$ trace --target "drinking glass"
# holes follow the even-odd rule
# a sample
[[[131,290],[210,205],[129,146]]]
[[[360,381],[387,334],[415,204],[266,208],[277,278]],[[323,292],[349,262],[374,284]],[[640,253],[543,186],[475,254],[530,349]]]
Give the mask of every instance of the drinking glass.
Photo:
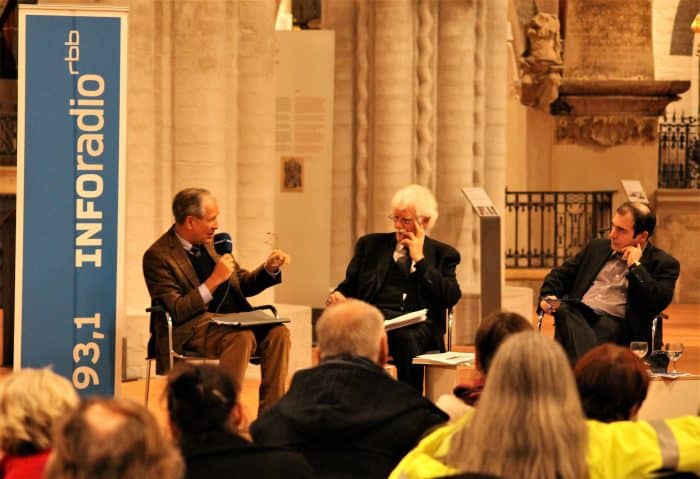
[[[646,341],[634,341],[630,343],[630,350],[637,356],[641,359],[647,354],[648,350],[648,345]]]
[[[681,343],[665,343],[663,348],[664,352],[672,363],[672,372],[676,373],[676,363],[681,357],[684,350],[684,345]]]

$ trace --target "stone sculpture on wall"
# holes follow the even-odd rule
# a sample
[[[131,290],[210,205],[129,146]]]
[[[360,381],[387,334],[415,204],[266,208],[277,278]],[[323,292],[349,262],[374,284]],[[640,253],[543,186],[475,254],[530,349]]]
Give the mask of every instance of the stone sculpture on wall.
[[[555,133],[556,142],[571,142],[606,147],[633,142],[646,143],[656,141],[657,135],[658,121],[656,117],[637,117],[617,115],[599,115],[595,116],[566,116],[558,118]]]
[[[539,13],[529,22],[526,32],[528,45],[520,64],[521,74],[521,104],[549,112],[549,105],[558,98],[562,77],[563,64],[561,53],[560,24],[557,16],[553,14]]]

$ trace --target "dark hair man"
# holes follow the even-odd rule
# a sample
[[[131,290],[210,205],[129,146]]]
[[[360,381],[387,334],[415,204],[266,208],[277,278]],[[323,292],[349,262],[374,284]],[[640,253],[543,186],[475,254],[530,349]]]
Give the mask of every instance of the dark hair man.
[[[279,250],[272,250],[264,264],[252,271],[242,269],[231,254],[218,255],[213,246],[213,236],[218,227],[219,208],[215,198],[209,191],[199,188],[189,188],[181,191],[175,196],[172,207],[175,224],[146,251],[143,258],[143,269],[146,282],[152,301],[162,304],[173,317],[173,345],[176,350],[192,350],[211,357],[218,357],[223,368],[227,370],[236,384],[243,384],[247,363],[254,352],[261,356],[260,410],[267,408],[281,397],[285,390],[290,342],[289,330],[284,325],[259,326],[243,329],[209,322],[213,314],[248,311],[252,308],[245,297],[256,295],[268,287],[281,282],[281,267],[289,261],[289,255]],[[167,355],[158,358],[159,370],[163,371],[168,352],[160,351]]]
[[[542,310],[555,316],[555,339],[562,344],[572,364],[586,352],[599,344],[611,342],[628,347],[631,341],[651,341],[651,321],[671,302],[680,267],[677,260],[648,241],[653,232],[656,222],[655,216],[647,204],[636,202],[624,202],[613,215],[609,239],[593,239],[575,256],[566,260],[564,264],[551,270],[544,280],[540,293],[541,301],[539,306]]]

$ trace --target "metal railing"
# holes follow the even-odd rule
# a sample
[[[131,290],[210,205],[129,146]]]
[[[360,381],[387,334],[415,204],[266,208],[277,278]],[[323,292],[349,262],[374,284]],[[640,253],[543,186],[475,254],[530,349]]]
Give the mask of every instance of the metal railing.
[[[506,191],[506,211],[504,220],[506,232],[506,268],[550,268],[562,264],[564,260],[580,251],[589,240],[600,235],[610,225],[612,212],[612,197],[615,190],[589,191]]]
[[[697,118],[681,116],[678,120],[674,113],[670,120],[666,118],[659,124],[658,177],[658,187],[663,188],[696,189],[700,188],[700,125]]]

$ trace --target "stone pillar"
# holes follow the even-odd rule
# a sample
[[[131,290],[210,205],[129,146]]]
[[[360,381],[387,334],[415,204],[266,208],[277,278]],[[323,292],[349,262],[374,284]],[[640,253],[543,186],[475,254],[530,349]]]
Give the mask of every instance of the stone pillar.
[[[418,56],[417,63],[418,92],[417,99],[418,110],[416,132],[417,141],[416,154],[416,183],[434,189],[434,180],[435,160],[434,153],[435,136],[434,132],[435,128],[434,115],[435,110],[434,79],[435,23],[435,4],[429,0],[419,0],[417,7],[418,19],[417,52]]]
[[[437,69],[438,84],[437,89],[437,161],[436,190],[440,214],[434,233],[436,237],[456,247],[462,253],[462,262],[458,270],[458,279],[463,291],[472,290],[479,281],[472,258],[478,248],[474,235],[474,229],[471,208],[467,207],[465,198],[461,192],[461,187],[473,185],[474,154],[474,68],[472,60],[474,56],[476,11],[473,3],[460,0],[444,0],[439,3],[439,20],[438,39],[439,51]]]
[[[279,187],[279,165],[274,164],[274,96],[273,57],[274,42],[273,29],[274,14],[272,2],[261,0],[239,1],[238,35],[239,39],[238,76],[238,90],[235,94],[234,107],[237,112],[238,147],[236,151],[236,161],[238,168],[236,179],[237,189],[236,201],[237,223],[237,238],[239,242],[241,259],[251,267],[261,262],[270,248],[264,244],[267,232],[272,232],[274,197],[274,189]]]
[[[355,0],[332,0],[323,2],[323,29],[335,30],[335,80],[334,113],[332,182],[332,196],[330,200],[332,204],[331,229],[332,254],[331,261],[331,279],[338,280],[344,276],[348,258],[352,253],[355,241],[353,222],[353,168],[354,152],[360,150],[352,148],[355,140],[353,131],[354,123],[354,105],[355,97],[353,86],[356,71],[355,64],[355,30],[359,17],[356,13]],[[362,55],[366,54],[366,39]],[[367,68],[365,58],[364,72],[366,76]],[[366,142],[364,142],[364,153],[366,156]],[[366,168],[362,172],[366,176]]]
[[[695,304],[700,303],[700,253],[697,248],[698,230],[700,230],[700,191],[690,189],[659,189],[656,193],[656,207],[657,225],[655,233],[652,239],[656,245],[673,255],[679,260],[681,267],[681,273],[676,285],[674,296],[674,302]]]
[[[373,90],[371,111],[373,115],[371,145],[372,149],[371,160],[371,193],[370,231],[386,231],[391,226],[386,217],[390,211],[390,202],[394,192],[414,180],[413,168],[415,128],[414,124],[415,92],[414,86],[415,76],[414,60],[413,5],[412,0],[378,0],[370,3],[374,15],[373,36]]]
[[[237,214],[236,236],[239,244],[237,251],[243,266],[250,269],[258,266],[266,257],[273,245],[265,243],[267,232],[273,232],[275,188],[279,188],[279,165],[275,164],[274,142],[275,92],[273,71],[274,43],[273,27],[274,23],[273,3],[266,0],[239,0],[238,33],[239,42],[238,71],[238,90],[235,97],[236,101],[238,144],[235,161],[237,168],[236,182],[237,188],[235,210]],[[274,289],[268,289],[255,299],[255,303],[271,302],[274,295]]]
[[[489,2],[486,14],[486,34],[485,51],[486,65],[489,81],[485,83],[485,121],[486,125],[484,138],[485,142],[484,187],[502,215],[501,224],[501,243],[505,245],[505,231],[506,143],[506,95],[507,87],[506,82],[507,74],[506,61],[507,45],[504,40],[507,36],[507,0]],[[503,291],[505,279],[505,261],[501,254],[501,286]]]
[[[493,2],[489,2],[486,14],[486,69],[488,73],[488,80],[485,84],[485,121],[486,125],[485,138],[486,148],[484,170],[484,188],[503,215],[505,206],[506,145],[507,141],[505,130],[506,126],[507,74],[506,56],[507,46],[505,39],[507,35],[507,0],[501,0]]]
[[[230,228],[230,203],[228,199],[229,183],[227,173],[230,157],[227,153],[232,139],[231,119],[232,103],[232,80],[235,76],[236,64],[236,46],[235,41],[236,11],[232,1],[208,3],[205,8],[201,1],[193,0],[173,1],[172,34],[173,89],[172,94],[173,124],[173,192],[192,186],[208,187],[218,198],[222,212],[221,218],[222,228]]]

